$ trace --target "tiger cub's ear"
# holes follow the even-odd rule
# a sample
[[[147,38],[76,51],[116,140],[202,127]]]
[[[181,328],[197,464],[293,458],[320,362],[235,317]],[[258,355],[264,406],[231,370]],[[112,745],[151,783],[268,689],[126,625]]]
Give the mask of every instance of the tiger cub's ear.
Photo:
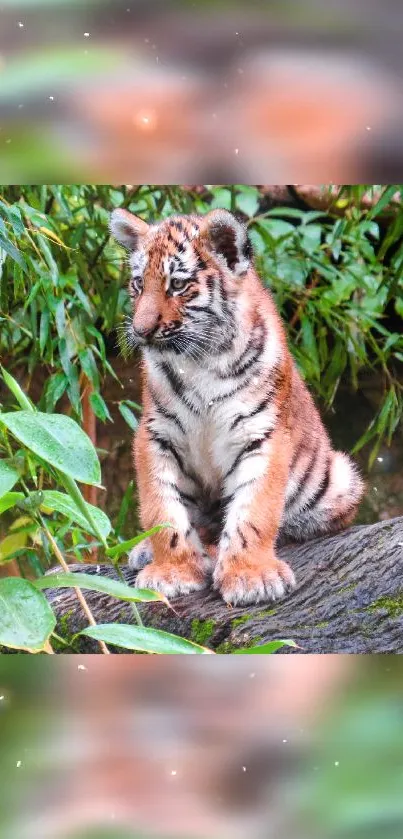
[[[223,257],[229,269],[239,277],[249,269],[252,258],[252,247],[248,237],[246,227],[233,216],[229,211],[222,209],[215,209],[206,214],[203,219],[201,227],[201,235],[207,239],[214,252]]]
[[[133,251],[137,249],[139,244],[140,239],[146,235],[149,229],[149,225],[143,220],[124,209],[118,208],[113,211],[110,218],[110,230],[115,239],[129,251]]]

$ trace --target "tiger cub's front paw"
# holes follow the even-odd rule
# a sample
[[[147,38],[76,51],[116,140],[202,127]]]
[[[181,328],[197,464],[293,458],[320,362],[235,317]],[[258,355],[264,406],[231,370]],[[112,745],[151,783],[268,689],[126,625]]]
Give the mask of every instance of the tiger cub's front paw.
[[[220,592],[225,602],[234,605],[245,605],[271,601],[283,598],[287,592],[293,589],[296,584],[294,575],[290,567],[284,562],[274,558],[265,562],[260,559],[245,560],[245,556],[227,555],[217,565],[213,577],[214,588]]]
[[[176,562],[172,560],[156,561],[152,562],[139,572],[136,579],[136,587],[155,590],[170,599],[196,591],[204,589],[207,585],[206,573],[204,569],[204,560],[191,554],[187,561]]]

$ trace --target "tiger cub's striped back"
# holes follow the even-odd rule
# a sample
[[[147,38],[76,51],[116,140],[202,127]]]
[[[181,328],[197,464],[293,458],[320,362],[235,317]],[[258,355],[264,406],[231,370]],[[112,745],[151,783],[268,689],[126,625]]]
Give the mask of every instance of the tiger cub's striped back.
[[[137,584],[162,591],[170,597],[205,586],[212,572],[214,585],[229,603],[248,603],[280,597],[295,584],[292,570],[276,557],[275,545],[279,535],[299,540],[340,529],[352,520],[363,491],[362,481],[348,456],[334,451],[311,397],[297,371],[289,351],[283,326],[269,291],[263,287],[253,267],[251,247],[245,229],[228,211],[216,210],[204,216],[173,217],[151,226],[123,210],[112,214],[112,232],[130,251],[133,316],[128,329],[128,341],[142,349],[144,412],[134,445],[142,525],[146,528],[168,520],[174,529],[153,535],[148,553],[144,548],[132,558],[139,567],[153,555],[152,562],[141,570]]]

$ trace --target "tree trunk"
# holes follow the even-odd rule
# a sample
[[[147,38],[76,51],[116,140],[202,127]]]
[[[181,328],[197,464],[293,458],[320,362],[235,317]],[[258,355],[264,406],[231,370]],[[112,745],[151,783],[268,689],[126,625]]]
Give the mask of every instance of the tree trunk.
[[[262,644],[275,639],[292,639],[298,644],[302,653],[403,653],[403,517],[371,525],[354,527],[332,537],[318,539],[299,545],[290,545],[280,548],[279,555],[291,565],[297,576],[297,589],[283,601],[246,607],[230,608],[211,590],[175,599],[174,612],[161,604],[145,604],[140,607],[145,625],[175,633],[203,644],[220,653],[230,653],[238,648]],[[72,590],[48,590],[47,595],[58,617],[58,633],[68,637],[85,627],[86,621]],[[97,622],[132,622],[133,616],[130,605],[88,590],[85,595]],[[71,565],[71,570],[115,576],[114,570],[107,566]],[[73,646],[74,651],[99,652],[98,646],[88,639],[76,640]],[[124,578],[131,584],[135,584],[135,573],[123,566]]]

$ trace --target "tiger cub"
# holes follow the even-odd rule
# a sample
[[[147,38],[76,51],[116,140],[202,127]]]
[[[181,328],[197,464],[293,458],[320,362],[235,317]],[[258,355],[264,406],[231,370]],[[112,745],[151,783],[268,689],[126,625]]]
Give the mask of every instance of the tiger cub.
[[[277,538],[299,541],[334,532],[352,522],[363,492],[363,482],[347,454],[334,451],[312,399],[295,366],[289,350],[284,329],[270,292],[261,284],[253,265],[252,249],[245,227],[228,211],[216,209],[203,216],[174,216],[152,225],[119,208],[111,216],[111,234],[130,251],[132,314],[127,339],[142,351],[143,413],[133,446],[139,493],[141,525],[146,529],[167,521],[173,526],[158,532],[131,555],[131,566],[140,569],[136,585],[160,591],[171,598],[206,587],[212,574],[213,585],[228,604],[248,604],[280,598],[296,584],[292,569],[275,555]]]

